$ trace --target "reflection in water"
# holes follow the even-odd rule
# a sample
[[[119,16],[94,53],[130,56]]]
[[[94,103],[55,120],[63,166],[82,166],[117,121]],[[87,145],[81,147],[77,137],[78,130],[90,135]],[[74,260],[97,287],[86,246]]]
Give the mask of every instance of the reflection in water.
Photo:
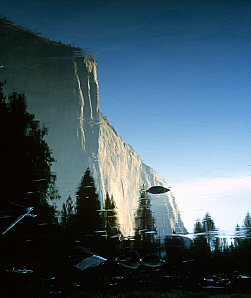
[[[37,218],[52,222],[55,212],[54,208],[48,204],[48,199],[53,199],[56,193],[54,184],[55,178],[50,169],[51,165],[54,160],[51,152],[44,138],[47,132],[45,127],[41,127],[39,121],[35,120],[34,115],[27,112],[25,96],[21,94],[14,93],[6,98],[3,92],[3,84],[0,82],[0,131],[3,141],[0,149],[1,167],[0,208],[3,214],[6,213],[15,216],[10,216],[6,222],[1,221],[2,234],[6,234],[33,211],[39,215]]]
[[[157,233],[155,225],[155,221],[152,210],[151,209],[151,202],[147,192],[145,190],[141,190],[141,193],[139,201],[139,205],[135,215],[135,245],[140,252],[144,254],[152,252],[158,249],[158,242],[156,237],[156,233]]]
[[[102,210],[104,208],[107,192],[113,200],[116,206],[117,219],[120,232],[125,236],[133,236],[135,232],[134,214],[137,207],[138,191],[143,185],[147,188],[154,186],[162,187],[163,193],[166,197],[164,204],[161,208],[165,211],[166,223],[162,220],[155,223],[157,231],[166,230],[171,231],[179,228],[179,233],[184,233],[185,229],[178,210],[175,200],[166,183],[160,176],[142,162],[138,155],[132,147],[125,143],[108,121],[100,112],[99,86],[97,72],[97,63],[94,57],[85,53],[79,49],[57,42],[50,41],[14,25],[9,21],[1,19],[0,33],[1,39],[0,55],[1,59],[0,80],[6,80],[5,90],[7,94],[16,91],[24,92],[27,98],[28,108],[49,130],[46,140],[52,150],[55,161],[52,166],[51,172],[55,172],[57,179],[56,183],[60,199],[57,204],[59,210],[70,197],[74,201],[79,181],[88,167],[95,180],[96,187]]]
[[[113,197],[110,197],[108,193],[107,192],[104,207],[104,214],[105,226],[107,234],[110,238],[114,238],[118,237],[119,238],[122,236],[121,233],[119,225],[115,203]]]
[[[145,291],[146,285],[167,290],[174,289],[235,291],[237,289],[250,290],[250,280],[251,222],[249,213],[244,217],[243,226],[236,226],[236,232],[230,239],[225,237],[215,228],[215,224],[208,212],[202,220],[195,223],[194,234],[178,234],[166,232],[163,240],[155,223],[159,220],[159,209],[166,201],[165,194],[152,194],[143,188],[139,193],[138,206],[135,212],[135,234],[125,238],[120,229],[116,205],[112,196],[107,192],[103,208],[96,187],[96,182],[89,169],[86,170],[74,197],[69,196],[57,217],[53,207],[48,206],[48,199],[56,193],[54,185],[55,178],[49,170],[53,160],[48,146],[43,139],[46,131],[40,128],[39,123],[32,114],[27,112],[23,95],[13,95],[9,101],[5,101],[2,91],[0,111],[5,122],[1,124],[1,130],[9,122],[10,135],[6,136],[5,153],[1,155],[4,164],[6,156],[14,174],[12,179],[6,181],[7,185],[2,185],[2,191],[8,199],[1,199],[2,215],[0,221],[9,220],[10,226],[15,217],[20,223],[2,234],[0,251],[1,277],[5,282],[4,286],[13,297],[17,291],[29,297],[42,291],[40,295],[56,295],[63,296],[81,291],[93,289],[101,290],[113,287],[121,291],[129,287],[138,290],[140,283]],[[17,172],[21,172],[27,166],[30,172],[31,178],[23,177],[25,184],[15,181]],[[26,211],[33,212],[33,206],[36,214],[29,218],[20,214]],[[19,282],[22,276],[27,276],[27,283]],[[15,190],[7,191],[14,184]],[[18,154],[12,149],[20,148]],[[91,278],[86,282],[87,276]],[[39,278],[35,272],[39,272]]]
[[[93,177],[90,175],[90,171],[91,170],[87,169],[81,181],[80,186],[76,194],[76,221],[77,229],[81,232],[86,235],[91,235],[97,230],[101,230],[103,227],[103,223],[102,216],[96,210],[100,209],[100,202],[96,190]]]
[[[4,20],[0,20],[1,48],[1,79],[7,79],[6,91],[11,94],[6,100],[1,84],[0,91],[0,116],[1,148],[0,227],[2,232],[0,250],[0,275],[4,287],[13,298],[19,290],[25,297],[46,296],[53,294],[65,296],[89,289],[103,290],[114,287],[118,290],[145,288],[154,285],[158,289],[225,289],[229,291],[237,289],[250,289],[251,263],[251,220],[248,212],[241,226],[237,226],[234,235],[224,235],[217,229],[210,215],[206,214],[203,220],[196,222],[194,234],[187,234],[173,196],[163,179],[141,162],[135,151],[123,141],[99,110],[99,94],[95,59],[84,56],[74,48],[47,40],[16,27]],[[62,196],[57,209],[49,204],[50,200]],[[37,119],[48,124],[49,132],[43,127]],[[28,108],[32,113],[27,111],[25,96],[27,98]],[[28,276],[24,281],[20,276]]]
[[[149,234],[156,234],[156,229],[154,223],[154,219],[153,214],[151,210],[151,204],[150,199],[147,195],[146,191],[142,190],[141,195],[139,201],[139,206],[136,212],[135,218],[135,222],[136,228],[135,227],[136,234],[138,234],[143,233],[142,238],[144,238],[146,233]]]

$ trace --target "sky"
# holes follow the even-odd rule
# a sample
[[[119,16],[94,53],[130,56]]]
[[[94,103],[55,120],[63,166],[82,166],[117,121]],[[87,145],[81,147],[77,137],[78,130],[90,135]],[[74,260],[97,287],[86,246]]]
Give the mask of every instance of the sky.
[[[233,229],[237,222],[241,224],[246,212],[251,210],[251,82],[251,2],[242,0],[188,0],[126,0],[87,0],[41,0],[33,1],[1,0],[0,14],[47,37],[80,47],[93,53],[97,57],[101,100],[101,110],[124,139],[135,148],[145,163],[157,170],[169,183],[174,193],[186,227],[191,231],[195,220],[203,217],[206,212],[210,212],[217,226],[223,229]]]

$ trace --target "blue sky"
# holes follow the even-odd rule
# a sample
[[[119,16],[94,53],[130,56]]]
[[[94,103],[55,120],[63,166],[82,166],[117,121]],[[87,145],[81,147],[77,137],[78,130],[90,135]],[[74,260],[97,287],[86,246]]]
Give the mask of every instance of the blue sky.
[[[157,0],[111,1],[87,1],[79,0],[31,1],[3,0],[1,4],[1,13],[12,20],[54,40],[58,40],[78,46],[93,52],[98,60],[101,101],[101,109],[122,137],[135,148],[144,161],[157,170],[171,185],[181,210],[186,225],[190,231],[196,217],[202,217],[206,211],[211,212],[218,226],[229,229],[242,220],[250,207],[251,195],[251,153],[251,58],[251,2],[242,0],[166,1]],[[220,215],[227,212],[226,220]],[[192,201],[194,208],[188,211]]]

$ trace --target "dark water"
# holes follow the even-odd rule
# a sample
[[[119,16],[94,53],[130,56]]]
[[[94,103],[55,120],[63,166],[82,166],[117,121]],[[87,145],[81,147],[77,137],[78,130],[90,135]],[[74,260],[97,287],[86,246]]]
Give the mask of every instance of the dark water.
[[[95,79],[84,68],[82,75],[87,77],[92,88],[83,87],[84,97],[88,96],[87,88],[92,95],[93,100],[88,107],[79,103],[74,96],[76,84],[72,59],[83,59],[83,53],[71,47],[52,42],[41,40],[31,33],[15,27],[5,20],[1,20],[1,80],[7,80],[7,84],[2,83],[0,95],[1,170],[0,205],[0,264],[1,292],[6,293],[4,297],[70,297],[81,292],[110,292],[115,294],[126,291],[162,291],[179,290],[202,291],[213,293],[229,293],[241,290],[245,292],[251,290],[251,222],[248,214],[244,222],[231,234],[224,234],[216,229],[212,218],[207,214],[202,222],[197,222],[194,233],[189,235],[184,227],[170,189],[160,185],[139,187],[130,183],[129,191],[134,199],[128,199],[130,210],[118,208],[119,198],[107,192],[101,199],[99,174],[94,171],[97,167],[89,168],[90,164],[99,163],[97,153],[99,149],[97,140],[101,130],[96,129],[99,118],[99,109]],[[116,177],[112,174],[104,177],[111,185]],[[118,186],[125,194],[127,182]],[[83,129],[86,143],[84,150],[83,141]],[[82,116],[89,121],[84,126]],[[127,228],[120,223],[128,223]]]
[[[90,204],[83,218],[80,203],[76,212],[61,214],[49,214],[47,209],[37,206],[32,210],[18,204],[4,201],[6,208],[2,213],[1,221],[2,229],[0,252],[0,259],[1,291],[8,293],[9,297],[64,297],[70,297],[75,294],[88,292],[94,294],[98,292],[114,294],[133,291],[166,292],[172,290],[178,290],[211,293],[215,294],[241,292],[245,293],[251,290],[250,252],[251,248],[250,227],[240,227],[231,238],[223,238],[217,230],[191,234],[176,234],[166,235],[165,239],[159,239],[153,229],[151,217],[145,205],[141,206],[136,214],[135,236],[131,237],[124,237],[116,222],[116,209],[112,207],[112,203],[107,200],[105,212],[92,208]],[[89,190],[88,197],[92,188],[83,188]],[[28,214],[20,218],[20,214]]]
[[[118,240],[112,237],[95,234],[89,235],[65,229],[60,226],[37,222],[33,219],[26,219],[11,231],[1,237],[1,290],[9,293],[11,297],[38,297],[49,297],[54,296],[63,297],[72,295],[81,292],[109,292],[114,294],[126,291],[164,291],[177,290],[204,291],[208,293],[230,293],[238,291],[246,292],[251,290],[250,285],[251,274],[250,269],[250,239],[236,238],[236,246],[226,246],[222,249],[211,251],[209,244],[211,234],[196,236],[188,248],[184,240],[185,236],[170,235],[166,237],[164,248],[166,256],[161,256],[161,251],[158,243],[143,240],[144,248],[141,242],[137,243],[128,239]]]

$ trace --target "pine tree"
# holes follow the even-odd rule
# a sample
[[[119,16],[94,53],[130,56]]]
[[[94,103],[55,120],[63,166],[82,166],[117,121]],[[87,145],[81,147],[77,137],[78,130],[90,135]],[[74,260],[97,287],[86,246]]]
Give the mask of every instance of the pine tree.
[[[250,228],[251,226],[251,218],[249,213],[248,211],[243,222],[245,227],[248,228]]]
[[[234,243],[235,246],[239,246],[241,243],[240,233],[241,231],[241,227],[237,224],[235,228],[235,232]]]
[[[251,219],[250,214],[248,211],[245,217],[243,222],[244,226],[244,230],[245,236],[247,239],[250,239],[251,235]]]
[[[103,221],[99,211],[101,206],[98,195],[96,192],[96,190],[93,177],[91,176],[89,168],[88,168],[85,173],[82,179],[78,190],[76,194],[76,220],[79,231],[83,232],[85,234],[92,234],[96,230],[103,228]]]
[[[139,201],[139,205],[136,211],[135,216],[135,245],[138,249],[142,251],[142,253],[152,252],[157,249],[158,244],[156,238],[156,232],[157,234],[153,213],[151,209],[151,202],[147,192],[146,191],[142,189],[141,192]]]
[[[72,216],[73,218],[75,211],[75,207],[72,198],[69,196],[65,202],[64,204],[63,202],[61,213],[61,222],[64,227],[68,227],[72,222]]]
[[[203,227],[203,231],[205,232],[214,231],[216,230],[215,224],[209,213],[207,212],[204,218],[203,219],[202,223]]]
[[[200,233],[204,232],[203,226],[199,219],[197,219],[196,223],[194,225],[194,233]]]
[[[114,196],[110,197],[108,193],[106,195],[104,207],[105,211],[104,215],[105,217],[105,224],[108,236],[112,236],[120,234],[121,234],[119,226],[118,220],[115,203],[113,197]]]
[[[206,233],[205,235],[197,236],[194,240],[193,250],[194,252],[201,247],[201,250],[204,250],[208,255],[208,249],[217,250],[219,249],[219,241],[212,235],[211,234],[212,231],[217,231],[215,224],[209,213],[207,212],[204,217],[201,223],[199,219],[195,222],[194,228],[194,232],[195,234],[200,233]],[[197,251],[196,254],[198,253]]]

